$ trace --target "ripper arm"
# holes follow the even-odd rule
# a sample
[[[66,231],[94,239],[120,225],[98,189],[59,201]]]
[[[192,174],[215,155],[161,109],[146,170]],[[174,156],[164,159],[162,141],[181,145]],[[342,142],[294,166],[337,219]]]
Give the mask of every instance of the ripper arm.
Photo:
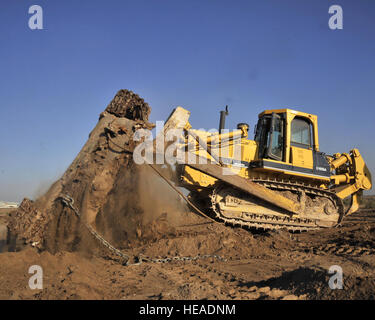
[[[354,149],[349,152],[351,153],[336,154],[330,160],[331,169],[335,170],[336,174],[331,176],[332,183],[336,185],[335,190],[336,194],[342,199],[352,195],[351,205],[346,214],[346,216],[358,210],[361,201],[363,190],[369,190],[372,186],[371,175],[367,166],[358,149]]]

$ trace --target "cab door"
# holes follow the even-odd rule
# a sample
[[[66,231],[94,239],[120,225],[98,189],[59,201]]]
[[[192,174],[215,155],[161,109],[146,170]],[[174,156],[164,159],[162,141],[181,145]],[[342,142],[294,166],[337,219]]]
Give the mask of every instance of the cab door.
[[[284,152],[284,121],[283,119],[280,115],[273,113],[272,114],[270,130],[270,137],[267,152],[267,157],[275,160],[282,161],[284,157],[283,158]]]
[[[291,147],[290,155],[291,163],[293,166],[305,168],[309,169],[313,169],[313,152],[312,129],[312,125],[307,119],[296,117],[292,120],[291,129],[291,139],[290,143]]]
[[[256,129],[255,140],[258,144],[258,154],[257,159],[270,159],[278,161],[283,161],[285,152],[284,150],[285,146],[284,141],[284,118],[276,113],[272,113],[272,115],[266,115],[259,119]]]

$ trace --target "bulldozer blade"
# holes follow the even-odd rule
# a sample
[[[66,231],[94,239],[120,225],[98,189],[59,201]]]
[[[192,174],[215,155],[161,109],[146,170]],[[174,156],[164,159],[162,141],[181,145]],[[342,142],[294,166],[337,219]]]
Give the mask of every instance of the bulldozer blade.
[[[257,184],[251,181],[234,174],[233,175],[223,174],[223,170],[224,168],[214,164],[188,164],[188,166],[200,171],[224,182],[234,187],[258,198],[287,211],[295,214],[299,214],[301,210],[300,204],[293,201],[267,188]]]
[[[178,107],[174,109],[166,121],[163,130],[161,134],[165,136],[168,131],[168,130],[177,129],[184,129],[187,124],[190,116],[190,112],[183,108],[179,106]]]

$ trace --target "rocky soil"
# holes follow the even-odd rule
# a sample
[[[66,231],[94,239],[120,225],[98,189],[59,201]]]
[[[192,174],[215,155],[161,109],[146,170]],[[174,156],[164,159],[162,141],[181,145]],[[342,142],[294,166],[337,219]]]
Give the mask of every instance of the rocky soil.
[[[282,231],[265,233],[254,233],[241,229],[235,229],[207,221],[190,213],[194,217],[192,223],[178,226],[174,234],[167,235],[149,243],[132,248],[129,252],[135,257],[141,254],[146,257],[157,258],[176,256],[195,256],[199,254],[216,254],[228,260],[226,261],[210,258],[193,261],[178,261],[167,263],[143,263],[139,265],[124,266],[119,258],[110,254],[104,249],[97,253],[86,250],[72,252],[64,251],[53,253],[46,251],[40,252],[35,248],[28,247],[19,252],[0,253],[0,299],[7,299],[250,299],[375,299],[375,213],[364,212],[354,215],[355,221],[347,221],[341,228],[297,234]],[[44,290],[32,290],[28,288],[28,268],[33,264],[42,265],[44,273]],[[329,277],[328,270],[333,265],[339,265],[343,271],[343,290],[331,290],[328,285]]]

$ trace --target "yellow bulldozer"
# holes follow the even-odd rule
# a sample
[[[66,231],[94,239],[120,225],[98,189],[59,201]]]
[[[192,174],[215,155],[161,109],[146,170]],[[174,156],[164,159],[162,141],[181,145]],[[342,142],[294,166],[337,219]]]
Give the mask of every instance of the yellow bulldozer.
[[[190,111],[178,106],[169,117],[164,128],[164,136],[169,129],[177,129],[182,131],[182,139],[179,143],[179,149],[184,151],[184,160],[177,163],[180,185],[190,190],[189,197],[197,206],[217,219],[229,225],[265,229],[276,229],[285,228],[292,231],[306,231],[340,225],[344,217],[358,210],[363,191],[371,189],[372,185],[370,173],[359,151],[354,149],[347,153],[328,155],[320,151],[319,142],[317,116],[289,109],[267,110],[259,114],[259,119],[254,131],[254,140],[249,140],[249,124],[239,123],[236,130],[230,131],[224,129],[227,110],[221,112],[219,131],[213,132],[192,129],[189,121]],[[351,196],[351,202],[345,205],[343,200]]]

